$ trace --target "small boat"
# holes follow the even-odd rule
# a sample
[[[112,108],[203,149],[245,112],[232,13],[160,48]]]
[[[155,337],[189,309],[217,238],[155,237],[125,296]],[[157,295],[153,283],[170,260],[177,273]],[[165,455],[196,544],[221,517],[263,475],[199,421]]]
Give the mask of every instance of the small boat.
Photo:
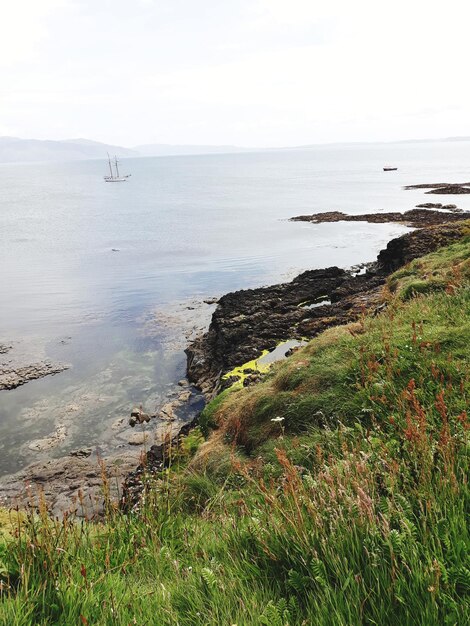
[[[108,152],[108,159],[110,174],[105,176],[104,177],[105,182],[125,182],[130,176],[130,174],[126,175],[122,175],[119,173],[117,156],[115,156],[112,162]],[[112,164],[114,164],[116,172],[115,174],[113,173]]]
[[[384,166],[383,169],[383,171],[396,171],[398,169],[397,167],[389,166]]]

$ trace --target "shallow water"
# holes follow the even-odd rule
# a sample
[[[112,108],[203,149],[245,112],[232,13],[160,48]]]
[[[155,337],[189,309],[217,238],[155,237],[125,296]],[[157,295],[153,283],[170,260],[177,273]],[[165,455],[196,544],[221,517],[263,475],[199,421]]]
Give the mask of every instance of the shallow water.
[[[2,188],[0,200],[0,342],[11,343],[34,361],[45,357],[72,365],[66,372],[29,383],[15,390],[0,392],[0,475],[20,468],[41,456],[27,447],[30,442],[52,433],[58,424],[65,424],[68,436],[46,455],[61,455],[80,445],[98,446],[106,452],[127,446],[128,432],[118,420],[128,417],[132,405],[142,403],[149,412],[161,406],[185,372],[184,346],[188,335],[206,326],[213,308],[201,301],[231,290],[288,280],[301,270],[336,265],[343,267],[372,260],[389,239],[407,230],[400,226],[358,223],[312,224],[287,222],[290,216],[329,210],[353,213],[410,209],[419,202],[434,201],[470,208],[470,199],[465,196],[425,196],[424,190],[402,191],[402,185],[426,182],[462,182],[469,179],[470,143],[393,144],[376,146],[332,146],[308,150],[225,155],[131,159],[122,162],[122,170],[133,174],[128,183],[105,184],[106,160],[58,164],[0,165]],[[399,166],[398,172],[382,172],[385,162]]]

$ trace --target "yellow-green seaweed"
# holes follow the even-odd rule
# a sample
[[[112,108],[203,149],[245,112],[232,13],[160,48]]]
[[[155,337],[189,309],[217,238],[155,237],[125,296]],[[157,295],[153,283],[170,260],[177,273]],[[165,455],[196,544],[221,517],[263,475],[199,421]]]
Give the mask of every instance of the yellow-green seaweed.
[[[265,373],[271,368],[271,364],[262,365],[257,363],[259,359],[269,353],[269,350],[263,350],[259,356],[252,360],[234,368],[222,377],[225,380],[234,377],[238,377],[238,380],[231,385],[230,389],[240,388],[243,387],[243,383],[246,378],[251,372],[245,370],[257,371],[255,372]]]
[[[233,377],[239,378],[228,388],[232,390],[242,388],[245,379],[254,371],[262,374],[267,373],[276,361],[265,363],[259,363],[260,359],[269,354],[281,346],[297,340],[289,339],[277,343],[275,348],[271,351],[266,349],[262,351],[262,353],[254,359],[234,368],[223,376],[222,379],[226,380]],[[308,340],[303,338],[299,342],[299,346],[303,342]]]

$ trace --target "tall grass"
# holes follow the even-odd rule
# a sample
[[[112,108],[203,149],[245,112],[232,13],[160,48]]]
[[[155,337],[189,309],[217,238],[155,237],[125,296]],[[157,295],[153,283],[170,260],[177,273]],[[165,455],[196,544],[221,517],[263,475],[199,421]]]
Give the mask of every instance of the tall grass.
[[[132,512],[122,513],[109,501],[103,523],[51,519],[43,502],[38,512],[14,519],[11,537],[0,542],[0,622],[9,625],[218,625],[319,626],[380,625],[460,625],[469,623],[470,607],[468,415],[470,350],[469,283],[466,272],[469,248],[465,241],[412,265],[390,279],[387,312],[345,328],[328,331],[279,367],[262,385],[227,394],[208,409],[206,425],[219,427],[205,444],[197,431],[174,454],[174,462],[161,476],[149,477],[142,501]],[[438,289],[411,290],[410,283],[429,280],[443,282]]]

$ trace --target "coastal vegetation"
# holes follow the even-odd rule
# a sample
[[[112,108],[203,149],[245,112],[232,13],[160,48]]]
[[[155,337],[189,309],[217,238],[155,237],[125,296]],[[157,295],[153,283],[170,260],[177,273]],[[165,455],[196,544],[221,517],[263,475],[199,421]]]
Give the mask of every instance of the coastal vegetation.
[[[460,241],[411,262],[390,276],[381,292],[384,306],[347,325],[330,328],[262,375],[262,381],[246,388],[241,384],[225,390],[204,409],[199,425],[174,449],[167,449],[172,463],[157,476],[148,474],[142,499],[124,510],[109,498],[109,484],[103,467],[103,496],[107,503],[105,520],[50,519],[45,506],[23,515],[4,513],[0,520],[0,622],[11,626],[48,625],[214,625],[319,626],[380,625],[459,625],[467,623],[470,612],[469,460],[470,334],[470,233],[468,229]]]

